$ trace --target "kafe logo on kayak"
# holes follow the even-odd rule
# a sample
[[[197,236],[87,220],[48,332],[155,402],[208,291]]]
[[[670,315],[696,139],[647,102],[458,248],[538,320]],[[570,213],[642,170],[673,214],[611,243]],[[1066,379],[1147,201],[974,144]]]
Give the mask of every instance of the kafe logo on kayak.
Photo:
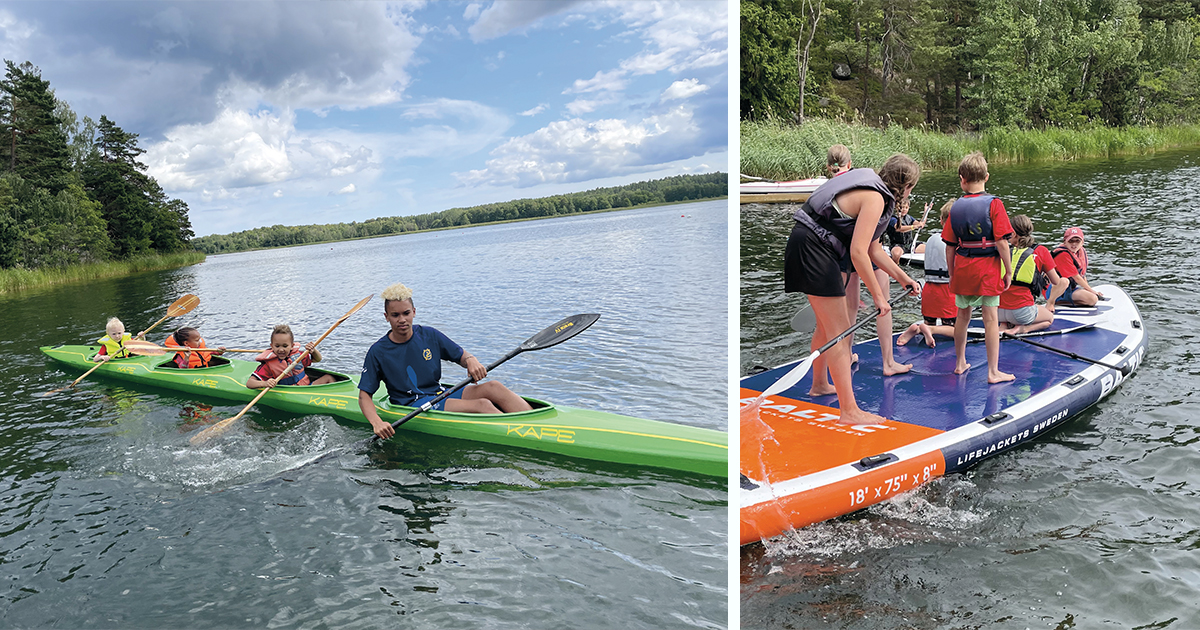
[[[319,406],[330,408],[345,409],[347,402],[343,399],[320,396],[310,396],[308,403]]]
[[[574,443],[574,437],[575,433],[573,430],[542,427],[537,427],[525,425],[508,425],[506,435],[515,434],[523,438],[530,438],[539,440],[549,440],[561,443]]]
[[[204,377],[197,377],[192,380],[192,384],[198,386],[214,389],[217,387],[217,381],[212,379],[202,378]]]

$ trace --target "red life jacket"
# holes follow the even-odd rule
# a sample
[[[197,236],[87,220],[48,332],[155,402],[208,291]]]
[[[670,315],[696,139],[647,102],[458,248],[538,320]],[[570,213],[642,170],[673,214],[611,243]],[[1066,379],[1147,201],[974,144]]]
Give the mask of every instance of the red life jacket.
[[[175,352],[175,362],[178,367],[183,368],[191,368],[208,367],[211,359],[211,353],[205,352],[196,352],[194,348],[191,353],[179,352]],[[179,344],[175,341],[174,334],[167,337],[163,344],[166,347],[186,347]],[[207,348],[205,343],[202,338],[198,348]],[[185,362],[184,356],[188,356]]]
[[[278,379],[278,385],[308,385],[310,382],[304,369],[305,366],[311,364],[310,356],[305,357],[301,364],[297,365],[288,376],[280,378],[284,370],[304,349],[298,346],[293,346],[293,350],[286,360],[281,360],[273,351],[268,350],[256,356],[255,360],[261,363],[255,374],[259,379],[264,381],[273,378]]]
[[[1056,246],[1052,252],[1052,256],[1057,259],[1059,253],[1066,252],[1069,256],[1075,267],[1079,275],[1085,276],[1087,267],[1087,257],[1086,250],[1081,247],[1079,251],[1079,256],[1072,254],[1066,245],[1061,243]]]

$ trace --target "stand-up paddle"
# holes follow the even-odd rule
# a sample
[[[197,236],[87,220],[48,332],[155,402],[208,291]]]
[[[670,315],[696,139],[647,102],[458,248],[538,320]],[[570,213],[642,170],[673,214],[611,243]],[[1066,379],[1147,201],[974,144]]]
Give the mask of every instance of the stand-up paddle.
[[[241,417],[247,412],[272,388],[268,386],[263,388],[237,415],[219,422],[195,435],[189,440],[192,445],[199,445],[226,431],[230,425]],[[373,296],[373,294],[363,299],[340,318],[313,343],[314,347],[319,344],[343,322],[369,302]],[[281,372],[281,376],[290,374],[303,359],[309,354],[309,350],[305,349]]]
[[[600,318],[600,314],[577,314],[565,318],[542,330],[525,341],[519,346],[485,368],[488,373],[522,352],[546,349],[566,341],[587,329]],[[468,378],[430,400],[400,419],[391,423],[393,429],[397,428],[417,416],[429,410],[435,405],[471,383],[472,379]],[[380,439],[378,435],[372,433],[372,437],[355,442],[350,448],[358,449],[367,446]],[[326,460],[345,449],[339,448],[329,452],[305,464],[305,466]]]
[[[170,317],[176,317],[187,313],[194,309],[199,303],[199,298],[192,294],[186,294],[168,306],[167,314],[148,328],[139,333],[136,337],[142,337]],[[106,362],[100,361],[94,366],[74,381],[68,386],[49,391],[42,394],[42,396],[48,396],[74,387]],[[131,340],[129,344],[133,344],[137,340]]]
[[[802,379],[811,369],[813,363],[817,357],[831,348],[837,343],[880,315],[881,309],[876,308],[872,314],[831,339],[825,344],[811,354],[786,374],[766,388],[755,400],[753,405],[757,406],[767,397],[789,389]],[[888,301],[888,305],[893,305],[910,292],[906,287],[904,291]]]
[[[1132,370],[1131,366],[1127,364],[1120,367],[1079,355],[1079,354],[1032,341],[1023,337],[1011,334],[1006,331],[1001,331],[1001,338],[1015,339],[1022,342],[1081,361],[1101,366],[1107,368],[1119,371],[1124,376],[1128,376]]]

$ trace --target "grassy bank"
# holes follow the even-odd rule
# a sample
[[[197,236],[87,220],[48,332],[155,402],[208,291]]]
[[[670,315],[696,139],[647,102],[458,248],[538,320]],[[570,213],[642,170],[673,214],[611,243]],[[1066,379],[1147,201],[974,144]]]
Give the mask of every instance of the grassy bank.
[[[202,252],[185,252],[168,255],[153,255],[125,261],[117,261],[30,270],[20,269],[0,269],[0,294],[22,291],[34,288],[90,280],[123,276],[140,272],[175,268],[198,263],[206,259]]]
[[[883,129],[834,121],[813,119],[800,126],[772,122],[741,122],[740,173],[779,181],[823,175],[828,147],[839,143],[849,147],[856,167],[878,167],[893,153],[906,153],[928,169],[954,169],[965,154],[976,150],[984,152],[990,164],[1069,160],[1149,153],[1158,150],[1200,145],[1200,126],[1101,128],[1078,130],[1057,129],[1035,130],[1000,129],[978,133],[950,135],[918,128],[905,129],[896,125]]]

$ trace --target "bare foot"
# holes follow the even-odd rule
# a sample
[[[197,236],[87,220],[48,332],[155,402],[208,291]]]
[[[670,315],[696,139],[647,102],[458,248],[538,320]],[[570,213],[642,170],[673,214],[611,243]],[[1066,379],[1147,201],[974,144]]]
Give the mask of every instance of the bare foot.
[[[1001,372],[998,370],[995,371],[989,370],[988,380],[989,384],[994,384],[1011,381],[1015,380],[1015,375],[1007,373]]]
[[[913,366],[912,364],[901,364],[893,361],[890,365],[884,363],[883,370],[884,376],[890,376],[909,372]]]
[[[896,342],[896,345],[903,346],[920,332],[917,322],[909,326],[899,337]]]
[[[957,364],[954,373],[960,375],[965,373],[971,368],[971,364],[965,362]]]
[[[922,322],[923,323],[919,323],[919,327],[928,347],[934,348],[936,344],[930,326]]]
[[[888,422],[887,418],[858,409],[852,412],[842,411],[837,421],[840,425],[857,425],[880,424]]]
[[[851,356],[851,365],[855,364],[859,362],[859,355],[856,353],[852,353]]]
[[[827,384],[822,387],[813,386],[810,390],[809,395],[814,397],[821,396],[826,396],[836,394],[836,390],[832,384]]]

